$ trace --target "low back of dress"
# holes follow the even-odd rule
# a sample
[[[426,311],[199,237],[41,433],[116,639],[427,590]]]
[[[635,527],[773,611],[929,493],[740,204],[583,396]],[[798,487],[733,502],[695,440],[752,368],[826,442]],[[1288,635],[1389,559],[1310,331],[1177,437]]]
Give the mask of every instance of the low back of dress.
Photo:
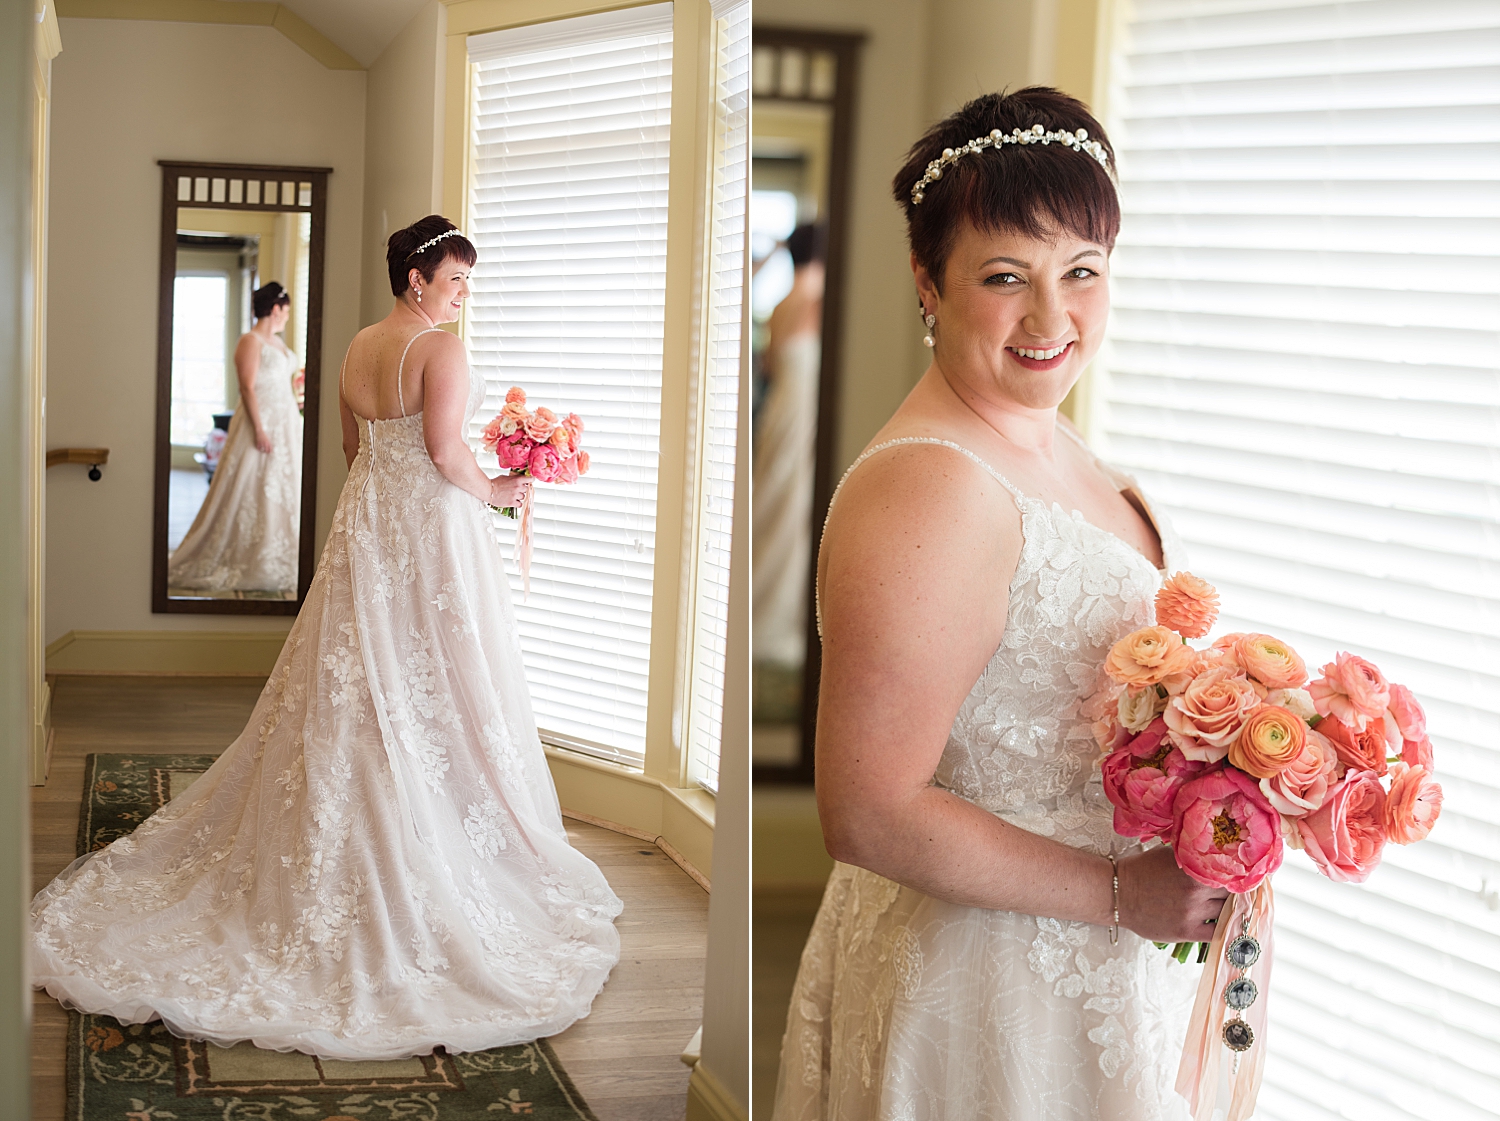
[[[338,502],[316,577],[246,729],[202,778],[127,837],[74,865],[39,894],[33,906],[35,981],[66,1002],[133,1021],[155,1012],[178,1034],[353,1060],[487,1049],[558,1033],[586,1012],[618,956],[617,900],[598,868],[569,845],[531,709],[504,563],[483,503],[443,478],[426,452],[421,414],[360,422],[360,447]],[[471,374],[468,417],[484,399],[482,382]]]

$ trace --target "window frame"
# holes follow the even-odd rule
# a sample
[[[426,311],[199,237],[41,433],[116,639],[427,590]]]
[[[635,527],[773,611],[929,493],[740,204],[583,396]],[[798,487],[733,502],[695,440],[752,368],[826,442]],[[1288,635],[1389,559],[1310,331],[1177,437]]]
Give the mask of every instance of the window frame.
[[[685,591],[696,586],[697,547],[696,510],[701,484],[700,438],[705,417],[699,405],[707,358],[700,336],[710,274],[713,167],[716,124],[714,54],[716,23],[711,0],[673,0],[673,45],[666,272],[657,504],[644,767],[635,772],[673,789],[686,789],[691,670],[697,656],[693,604]],[[446,6],[446,61],[443,97],[442,199],[444,211],[468,226],[472,78],[467,36],[653,3],[612,3],[593,0],[462,0]],[[714,795],[705,789],[687,792],[708,802],[696,809],[711,816]],[[460,319],[459,334],[465,336],[467,323]],[[551,745],[567,751],[566,742]]]

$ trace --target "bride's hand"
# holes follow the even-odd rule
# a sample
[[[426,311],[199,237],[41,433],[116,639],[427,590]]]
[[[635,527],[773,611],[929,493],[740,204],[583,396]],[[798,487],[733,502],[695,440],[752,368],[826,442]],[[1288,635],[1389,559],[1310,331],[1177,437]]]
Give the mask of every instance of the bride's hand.
[[[522,506],[529,496],[532,480],[529,476],[500,476],[491,480],[489,504],[501,508]]]
[[[1118,862],[1120,923],[1144,938],[1159,942],[1210,941],[1216,930],[1211,920],[1217,920],[1228,893],[1224,888],[1206,887],[1186,875],[1178,866],[1170,846],[1161,845],[1147,851],[1120,858]]]

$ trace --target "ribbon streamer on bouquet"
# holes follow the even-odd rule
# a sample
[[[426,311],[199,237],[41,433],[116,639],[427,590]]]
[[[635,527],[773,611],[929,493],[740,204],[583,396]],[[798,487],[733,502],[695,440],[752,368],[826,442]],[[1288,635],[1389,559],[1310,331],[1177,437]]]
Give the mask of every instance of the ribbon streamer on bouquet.
[[[1176,1083],[1177,1093],[1188,1100],[1194,1121],[1209,1121],[1215,1109],[1219,1080],[1219,1065],[1229,1053],[1222,1034],[1228,1011],[1225,999],[1225,989],[1238,974],[1253,979],[1258,991],[1256,1000],[1240,1014],[1254,1033],[1249,1051],[1240,1053],[1229,1080],[1232,1097],[1224,1121],[1246,1121],[1253,1113],[1265,1063],[1268,996],[1271,969],[1273,900],[1269,877],[1247,894],[1229,896],[1220,915],[1195,1000]],[[1260,943],[1260,955],[1250,968],[1242,971],[1227,961],[1225,946],[1244,932]]]
[[[523,586],[523,599],[529,599],[529,575],[533,543],[533,506],[531,494],[527,494],[519,503],[519,517],[515,542],[515,559],[521,573]]]

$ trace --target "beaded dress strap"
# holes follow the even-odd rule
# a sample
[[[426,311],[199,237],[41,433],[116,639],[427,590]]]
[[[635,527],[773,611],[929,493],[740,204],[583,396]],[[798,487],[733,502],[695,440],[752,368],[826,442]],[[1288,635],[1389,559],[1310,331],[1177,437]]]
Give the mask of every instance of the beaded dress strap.
[[[882,442],[867,449],[854,461],[844,473],[831,496],[819,542],[820,554],[833,507],[840,491],[853,471],[873,455],[890,448],[905,445],[924,444],[942,446],[963,454],[988,473],[1011,493],[1019,507],[1021,503],[1035,501],[1014,485],[992,466],[968,448],[951,441],[934,437],[914,437],[896,438]],[[815,573],[814,587],[816,628],[821,640],[823,631],[820,591]]]

